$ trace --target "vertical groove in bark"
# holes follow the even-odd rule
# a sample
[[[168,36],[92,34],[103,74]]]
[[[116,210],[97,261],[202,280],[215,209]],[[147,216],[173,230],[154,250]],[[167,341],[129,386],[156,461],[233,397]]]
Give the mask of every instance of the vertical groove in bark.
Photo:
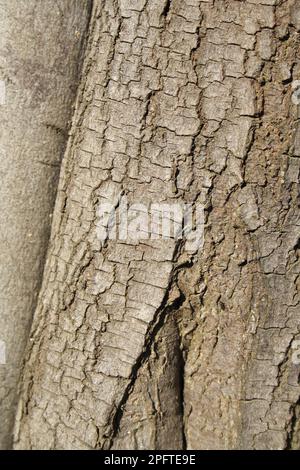
[[[161,318],[162,324],[157,326],[157,334],[153,336],[150,350],[138,371],[128,394],[127,399],[122,405],[123,409],[110,448],[115,449],[176,449],[184,447],[182,392],[182,381],[183,375],[181,365],[180,339],[176,323],[176,311],[183,300],[179,296],[175,303],[166,309],[165,315]]]
[[[6,357],[4,362],[1,357],[0,372],[0,448],[10,447],[12,443],[12,430],[17,397],[17,385],[25,347],[41,281],[44,260],[48,239],[61,159],[66,144],[75,93],[80,70],[80,55],[84,41],[89,12],[89,2],[61,0],[54,2],[50,0],[0,0],[0,80],[5,82],[5,103],[0,105],[1,134],[0,139],[0,299],[0,340],[6,343]]]
[[[286,445],[285,450],[299,450],[300,448],[300,398],[297,403],[293,404],[291,407],[291,415],[290,426],[288,430],[288,435],[286,441]]]

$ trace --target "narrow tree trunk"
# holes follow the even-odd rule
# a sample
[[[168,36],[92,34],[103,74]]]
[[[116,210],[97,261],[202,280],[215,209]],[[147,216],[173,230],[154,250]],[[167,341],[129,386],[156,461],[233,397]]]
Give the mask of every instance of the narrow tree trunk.
[[[0,368],[0,448],[11,446],[16,396],[16,389],[34,307],[36,303],[49,235],[50,218],[53,208],[61,157],[64,151],[79,72],[80,56],[89,15],[89,3],[78,0],[0,0],[0,69],[1,91],[0,114],[1,125],[0,146],[0,173],[1,177],[0,194],[0,344],[1,349]]]
[[[292,102],[292,80],[300,79],[300,70],[294,59],[299,46],[300,2],[268,0],[151,0],[95,1],[86,62],[69,144],[65,155],[53,223],[51,243],[27,355],[15,435],[16,449],[155,448],[273,449],[299,448],[299,367],[293,353],[299,329],[299,133],[296,104]],[[108,239],[103,248],[97,236],[98,204],[113,200],[117,205],[119,194],[126,194],[129,202],[159,203],[190,202],[205,205],[205,246],[191,255],[181,241],[149,240],[142,243]]]

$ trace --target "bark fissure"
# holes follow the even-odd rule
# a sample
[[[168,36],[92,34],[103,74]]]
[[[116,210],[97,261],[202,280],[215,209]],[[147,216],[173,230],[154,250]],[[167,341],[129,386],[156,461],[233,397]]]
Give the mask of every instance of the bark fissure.
[[[179,297],[172,303],[168,306],[169,296],[169,290],[168,290],[160,308],[157,313],[152,326],[150,326],[145,342],[143,350],[132,369],[132,372],[130,382],[126,388],[123,397],[118,404],[118,408],[114,413],[114,415],[111,420],[113,424],[112,436],[109,439],[109,446],[105,442],[102,448],[112,448],[114,439],[117,435],[120,428],[121,421],[126,404],[132,391],[140,369],[148,361],[151,351],[151,349],[155,343],[157,336],[166,320],[166,317],[172,315],[172,313],[177,311],[185,301],[184,295],[181,292]],[[179,364],[182,380],[183,379],[182,369]],[[182,402],[182,413],[184,408]],[[184,399],[181,396],[181,401]],[[174,282],[172,278],[172,283]]]

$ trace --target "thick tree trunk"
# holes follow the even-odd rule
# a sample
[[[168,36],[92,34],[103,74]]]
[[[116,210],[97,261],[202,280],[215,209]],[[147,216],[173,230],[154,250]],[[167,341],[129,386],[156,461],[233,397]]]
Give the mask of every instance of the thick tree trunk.
[[[90,448],[223,449],[239,448],[266,449],[299,448],[299,368],[293,349],[299,334],[299,130],[292,81],[300,78],[300,67],[294,62],[299,45],[300,2],[292,0],[205,0],[95,0],[87,56],[69,144],[64,158],[48,256],[28,350],[15,432],[16,449]],[[182,242],[170,240],[150,240],[135,244],[125,240],[107,240],[103,247],[97,236],[98,207],[103,202],[118,201],[118,196],[125,193],[129,202],[159,203],[190,202],[205,205],[205,247],[191,254]]]
[[[16,388],[34,307],[35,307],[42,274],[43,262],[49,236],[50,217],[53,207],[61,158],[64,151],[79,72],[80,56],[89,15],[89,3],[78,0],[0,0],[0,71],[1,89],[0,116],[1,124],[0,147],[0,173],[1,177],[0,194],[0,344],[1,351],[0,364],[0,448],[11,446],[16,394]]]

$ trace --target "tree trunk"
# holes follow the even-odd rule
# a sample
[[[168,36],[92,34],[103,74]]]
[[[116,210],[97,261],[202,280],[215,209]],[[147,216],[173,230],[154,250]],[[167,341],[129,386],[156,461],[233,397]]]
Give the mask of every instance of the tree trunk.
[[[299,337],[299,189],[300,139],[294,81],[300,78],[300,69],[295,59],[299,45],[300,1],[285,0],[204,0],[94,0],[86,60],[70,138],[63,163],[44,278],[28,347],[15,433],[15,449],[286,449],[300,448],[299,411],[299,366],[295,346]],[[195,251],[188,251],[183,240],[99,240],[99,205],[112,201],[116,208],[125,193],[129,203],[191,203],[205,207],[204,247]]]
[[[40,286],[45,253],[49,236],[50,219],[53,208],[61,157],[65,147],[79,72],[80,57],[89,15],[88,3],[77,0],[0,0],[0,116],[1,124],[0,147],[0,173],[1,177],[0,196],[0,347],[0,449],[11,446],[16,396],[16,389],[32,316]]]

